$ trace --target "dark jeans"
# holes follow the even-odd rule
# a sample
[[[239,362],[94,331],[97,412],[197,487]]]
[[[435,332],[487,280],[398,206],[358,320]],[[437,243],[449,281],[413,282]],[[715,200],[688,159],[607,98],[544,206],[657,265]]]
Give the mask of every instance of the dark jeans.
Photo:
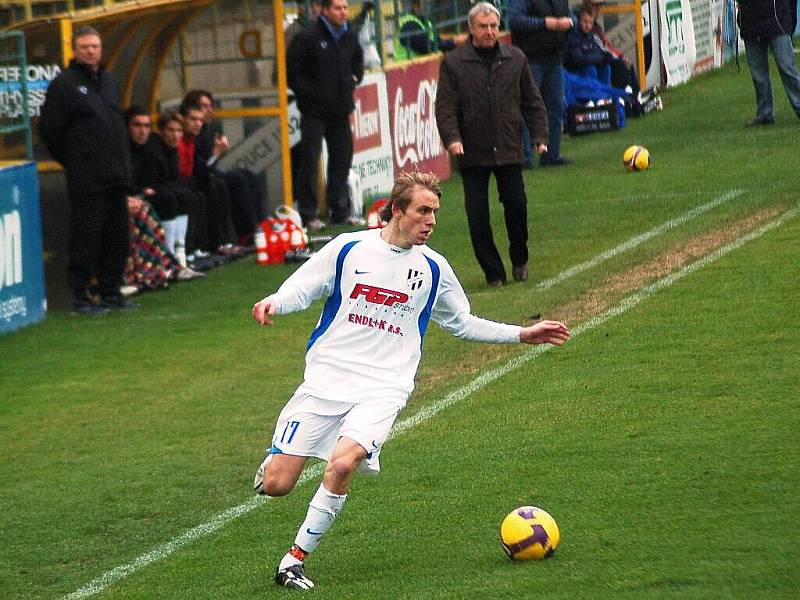
[[[353,154],[353,144],[349,116],[333,120],[323,120],[316,117],[304,114],[301,123],[301,140],[298,152],[297,177],[297,197],[298,209],[305,224],[319,216],[319,203],[317,193],[318,167],[323,137],[327,144],[328,154],[327,177],[327,204],[331,214],[331,219],[335,224],[344,221],[349,214],[348,191],[347,182]]]
[[[541,94],[547,110],[549,134],[548,152],[540,157],[540,163],[561,158],[561,138],[564,116],[564,77],[562,64],[543,64],[530,62],[531,72],[535,83]]]
[[[265,213],[258,180],[252,172],[244,169],[237,168],[221,173],[222,178],[228,186],[231,202],[231,217],[236,235],[240,242],[250,244],[257,224],[265,219]]]
[[[506,272],[500,255],[494,243],[490,219],[489,196],[489,178],[494,173],[500,202],[503,206],[505,224],[509,242],[509,254],[513,266],[521,266],[528,262],[527,202],[522,174],[522,166],[519,164],[481,167],[461,167],[461,173],[470,235],[475,255],[488,281],[506,281]]]
[[[96,276],[100,293],[104,295],[118,295],[128,253],[128,222],[127,189],[119,187],[70,199],[70,232],[68,270],[69,285],[76,299],[83,299],[90,288],[92,276]]]

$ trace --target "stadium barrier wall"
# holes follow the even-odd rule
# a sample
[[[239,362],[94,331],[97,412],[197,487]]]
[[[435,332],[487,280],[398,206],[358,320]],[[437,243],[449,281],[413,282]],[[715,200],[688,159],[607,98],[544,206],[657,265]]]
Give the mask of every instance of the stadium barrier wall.
[[[37,322],[45,316],[47,306],[45,298],[41,225],[39,206],[39,191],[37,170],[34,161],[0,167],[0,334]]]

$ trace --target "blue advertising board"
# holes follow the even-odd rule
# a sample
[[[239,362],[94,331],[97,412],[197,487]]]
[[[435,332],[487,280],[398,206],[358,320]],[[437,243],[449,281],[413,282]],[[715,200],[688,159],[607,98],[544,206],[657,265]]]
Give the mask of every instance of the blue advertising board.
[[[35,162],[28,162],[0,168],[0,334],[37,322],[44,317],[46,310],[42,248],[42,233],[40,216],[38,175]]]

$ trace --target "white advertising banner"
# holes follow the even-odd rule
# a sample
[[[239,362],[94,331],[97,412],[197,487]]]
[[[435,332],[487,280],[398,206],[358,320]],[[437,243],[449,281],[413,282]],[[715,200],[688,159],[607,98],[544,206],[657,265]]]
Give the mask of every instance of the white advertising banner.
[[[661,52],[666,74],[666,85],[670,87],[688,81],[692,75],[696,58],[695,38],[690,0],[662,0],[659,4],[661,31]]]
[[[355,109],[350,118],[353,137],[354,153],[351,170],[356,175],[358,182],[358,190],[362,200],[369,202],[379,195],[388,195],[394,183],[394,169],[393,165],[386,78],[384,72],[373,72],[366,75],[354,95]]]
[[[723,0],[690,0],[693,30],[695,39],[695,63],[692,70],[695,74],[719,67],[722,59],[720,46],[718,42],[720,38],[722,8]]]

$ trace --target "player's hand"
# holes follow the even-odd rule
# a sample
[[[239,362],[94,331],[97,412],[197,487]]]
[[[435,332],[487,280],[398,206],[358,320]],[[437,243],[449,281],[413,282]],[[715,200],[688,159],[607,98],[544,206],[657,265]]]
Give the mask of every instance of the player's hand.
[[[447,150],[451,155],[455,156],[459,156],[464,154],[463,144],[460,142],[453,142],[448,146]]]
[[[255,321],[262,325],[273,325],[274,321],[270,318],[276,314],[276,306],[269,298],[265,298],[253,305],[252,314]]]
[[[534,144],[534,150],[535,150],[537,154],[542,155],[548,152],[548,146],[545,144]]]
[[[562,346],[570,337],[570,333],[566,325],[562,322],[556,321],[545,320],[528,327],[523,327],[520,333],[520,342],[528,344],[542,344],[547,343],[558,346]]]
[[[572,30],[573,25],[572,20],[568,17],[561,17],[558,19],[559,25],[558,30],[563,32]]]

